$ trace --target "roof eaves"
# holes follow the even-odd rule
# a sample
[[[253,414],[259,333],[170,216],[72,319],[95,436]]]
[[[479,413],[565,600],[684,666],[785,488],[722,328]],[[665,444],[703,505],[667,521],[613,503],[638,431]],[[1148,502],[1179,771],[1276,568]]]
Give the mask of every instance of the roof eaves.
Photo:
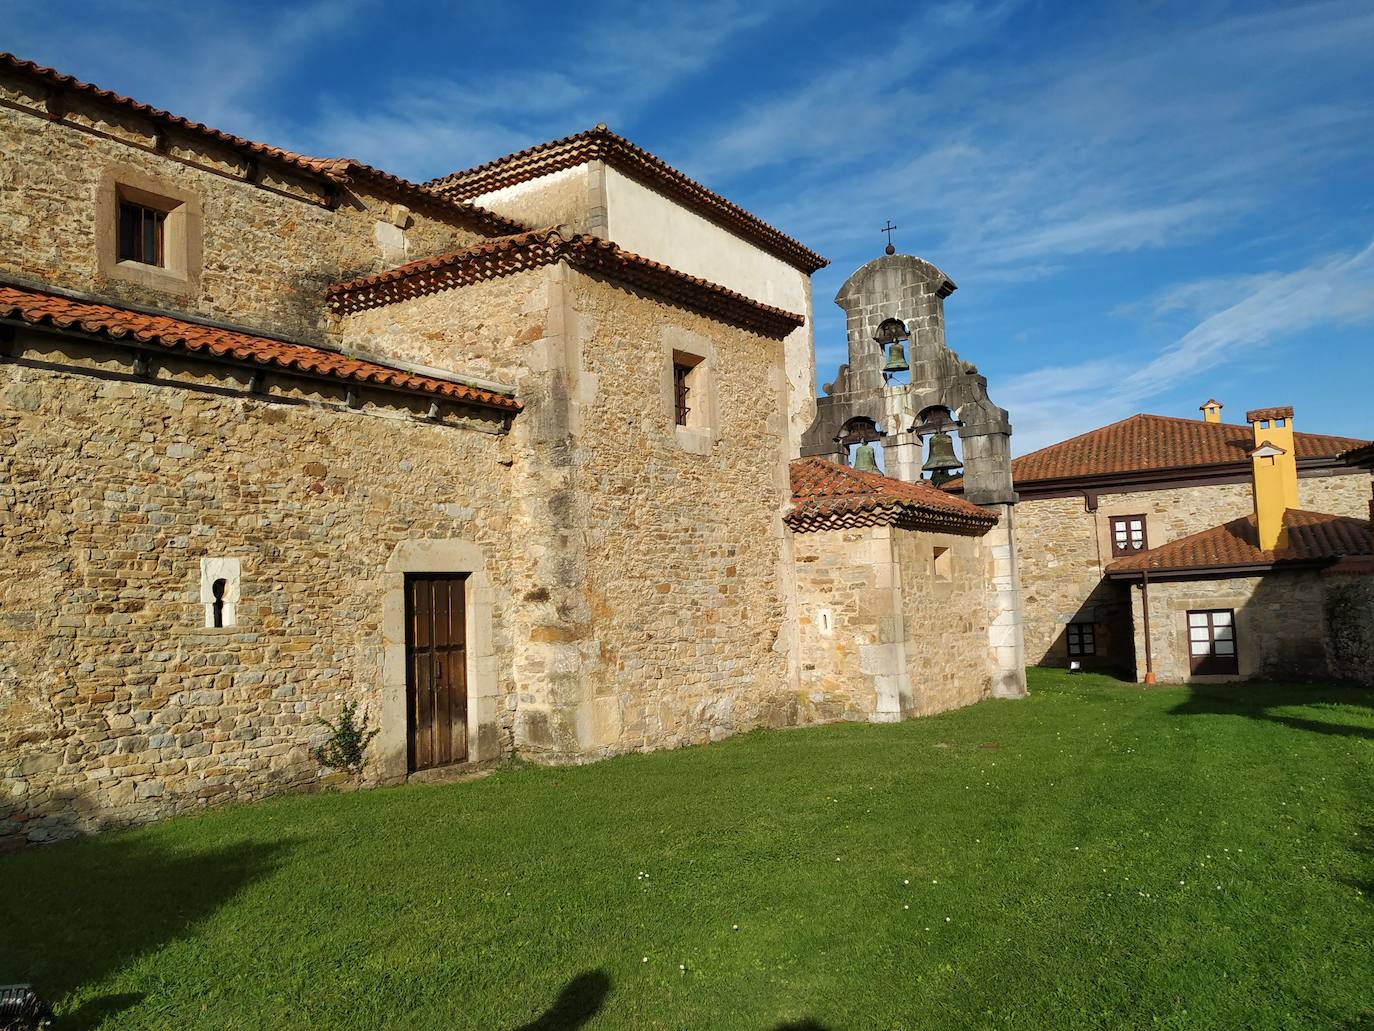
[[[808,275],[830,264],[828,260],[786,234],[601,124],[592,129],[543,143],[431,181],[427,185],[439,191],[468,199],[595,160],[602,160],[734,232],[746,237]]]
[[[205,358],[279,369],[287,374],[372,386],[380,389],[420,395],[498,410],[510,416],[524,408],[514,397],[454,380],[438,378],[308,345],[183,321],[171,315],[152,315],[101,302],[77,301],[64,296],[26,288],[0,287],[0,319],[18,319],[24,324],[182,352]]]
[[[316,158],[246,139],[152,106],[0,50],[0,69],[39,83],[55,97],[67,92],[146,119],[163,128],[170,128],[250,156],[254,160],[267,160],[292,171],[338,187],[358,180],[405,200],[415,207],[437,214],[460,218],[472,226],[495,236],[521,231],[525,227],[519,223],[464,200],[444,196],[429,188],[348,158]],[[61,122],[66,115],[60,102],[50,106],[49,120]]]
[[[454,252],[409,263],[384,272],[327,287],[326,300],[336,316],[348,314],[548,265],[563,259],[583,271],[618,279],[695,311],[768,336],[781,338],[804,323],[804,317],[754,300],[736,292],[624,250],[613,243],[585,234],[569,234],[555,226],[487,241]]]

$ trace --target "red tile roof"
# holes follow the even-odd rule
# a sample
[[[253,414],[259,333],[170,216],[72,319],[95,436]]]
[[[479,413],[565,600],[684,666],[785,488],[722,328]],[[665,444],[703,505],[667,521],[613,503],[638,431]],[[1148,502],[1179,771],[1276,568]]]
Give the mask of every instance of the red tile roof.
[[[461,220],[484,233],[505,235],[527,228],[519,223],[452,196],[446,196],[428,188],[348,158],[314,158],[245,139],[151,106],[5,52],[0,52],[0,69],[37,82],[57,96],[65,92],[146,118],[159,127],[176,129],[200,139],[224,146],[257,159],[263,159],[336,185],[364,182],[380,192],[418,208]],[[59,101],[50,105],[48,118],[60,122],[65,114]]]
[[[326,296],[333,312],[344,315],[563,261],[577,268],[623,281],[693,310],[761,334],[781,338],[805,322],[803,317],[753,300],[739,293],[618,248],[616,244],[590,235],[565,233],[559,226],[482,242],[452,253],[410,262],[394,269],[327,287]]]
[[[900,481],[819,458],[801,458],[790,463],[792,505],[784,519],[793,530],[803,532],[885,524],[979,537],[997,523],[997,517],[961,498],[952,496],[926,482]]]
[[[1290,509],[1285,512],[1284,523],[1289,535],[1289,544],[1285,548],[1267,551],[1259,548],[1255,516],[1251,515],[1228,522],[1111,563],[1105,570],[1109,574],[1200,570],[1249,566],[1264,567],[1287,564],[1316,564],[1335,561],[1343,557],[1374,555],[1374,525],[1370,521],[1321,513]]]
[[[1252,423],[1259,421],[1278,419],[1278,418],[1291,419],[1294,414],[1294,408],[1290,406],[1278,406],[1253,410],[1246,413],[1246,421]]]
[[[1116,474],[1243,464],[1249,468],[1249,452],[1255,447],[1252,427],[1146,414],[1140,414],[1019,457],[1012,462],[1013,481],[1017,487],[1039,481],[1072,478],[1086,478]],[[1368,442],[1356,439],[1307,433],[1294,433],[1297,460],[1332,457]]]
[[[516,413],[523,407],[514,398],[486,389],[413,373],[319,348],[189,322],[166,316],[143,313],[100,303],[85,302],[35,290],[0,286],[0,317],[18,317],[31,324],[43,324],[116,339],[128,338],[143,344],[152,344],[172,350],[235,360],[301,374],[363,384],[446,399]]]
[[[599,159],[752,242],[808,274],[828,265],[828,260],[641,148],[600,124],[589,130],[532,147],[432,181],[426,185],[451,196],[467,199]]]

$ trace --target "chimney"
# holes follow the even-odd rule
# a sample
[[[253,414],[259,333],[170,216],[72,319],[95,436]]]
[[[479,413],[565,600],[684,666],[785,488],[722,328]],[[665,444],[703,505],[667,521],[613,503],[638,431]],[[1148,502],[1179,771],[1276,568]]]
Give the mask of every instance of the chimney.
[[[1292,423],[1293,407],[1274,407],[1247,412],[1246,419],[1251,423],[1255,447],[1251,452],[1253,475],[1253,493],[1260,549],[1270,551],[1287,546],[1287,532],[1284,526],[1284,512],[1298,507],[1296,458]]]
[[[1211,423],[1220,423],[1220,411],[1224,406],[1219,402],[1214,399],[1210,399],[1199,407],[1204,414],[1205,421]]]

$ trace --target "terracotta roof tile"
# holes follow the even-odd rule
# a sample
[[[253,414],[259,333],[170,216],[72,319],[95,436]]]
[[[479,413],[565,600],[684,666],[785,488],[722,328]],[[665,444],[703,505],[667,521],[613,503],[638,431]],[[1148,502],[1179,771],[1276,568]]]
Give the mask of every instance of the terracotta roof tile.
[[[827,259],[633,143],[601,124],[589,130],[548,142],[431,181],[427,185],[446,194],[468,200],[493,191],[596,160],[603,161],[754,243],[804,272],[811,273],[830,264]]]
[[[236,136],[77,79],[71,76],[0,51],[0,69],[40,82],[49,90],[64,91],[144,117],[161,126],[169,127],[257,158],[266,159],[295,170],[340,185],[362,180],[384,192],[407,201],[411,206],[444,212],[460,218],[484,232],[495,234],[511,234],[527,227],[456,197],[444,194],[348,158],[319,158],[306,156]]]
[[[1012,462],[1013,480],[1017,487],[1037,481],[1102,476],[1113,474],[1242,464],[1249,468],[1249,452],[1255,447],[1252,427],[1146,414],[1140,414],[1019,457]],[[1367,442],[1355,439],[1307,433],[1294,433],[1297,459],[1333,457]]]
[[[1280,418],[1291,419],[1294,414],[1294,408],[1290,406],[1277,406],[1252,410],[1246,413],[1246,420],[1250,423],[1265,420],[1271,420]]]
[[[486,241],[445,255],[410,262],[394,269],[330,286],[325,294],[335,314],[348,314],[563,261],[590,273],[602,274],[641,288],[696,311],[765,335],[781,338],[805,322],[803,317],[753,300],[731,290],[619,248],[616,244],[590,235],[565,233],[560,227],[551,227]]]
[[[1333,561],[1344,557],[1374,555],[1374,525],[1370,521],[1321,513],[1290,509],[1285,512],[1284,523],[1289,535],[1289,545],[1281,549],[1266,551],[1259,548],[1255,518],[1252,514],[1113,562],[1105,569],[1108,574],[1197,570],[1241,566],[1266,566],[1285,563],[1312,564]]]
[[[18,317],[31,324],[41,324],[119,339],[125,338],[174,350],[232,359],[293,372],[426,395],[514,413],[523,407],[514,398],[486,389],[412,373],[370,361],[356,359],[321,348],[192,323],[167,316],[137,312],[105,304],[80,301],[35,290],[0,286],[0,317]]]
[[[997,517],[964,499],[947,494],[926,482],[912,483],[892,479],[880,474],[867,473],[823,459],[814,457],[795,460],[789,466],[793,504],[784,519],[790,527],[800,532],[885,524],[973,536],[980,536],[997,523]]]

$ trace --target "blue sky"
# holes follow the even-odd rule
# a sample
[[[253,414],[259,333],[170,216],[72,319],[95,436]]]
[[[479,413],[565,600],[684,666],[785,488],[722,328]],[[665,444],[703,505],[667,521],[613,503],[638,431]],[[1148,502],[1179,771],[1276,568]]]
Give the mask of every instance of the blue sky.
[[[1216,2],[1105,4],[1006,2],[810,4],[788,0],[714,0],[693,4],[384,4],[350,0],[302,4],[0,3],[0,47],[237,134],[320,156],[348,155],[421,181],[602,121],[833,259],[815,279],[818,372],[825,383],[844,354],[843,326],[830,300],[851,269],[882,252],[884,219],[896,221],[899,249],[934,261],[961,286],[947,305],[950,344],[989,377],[992,398],[1012,411],[1018,453],[1140,411],[1197,417],[1197,405],[1215,395],[1237,421],[1248,407],[1293,403],[1299,429],[1374,438],[1374,2],[1291,5]]]

